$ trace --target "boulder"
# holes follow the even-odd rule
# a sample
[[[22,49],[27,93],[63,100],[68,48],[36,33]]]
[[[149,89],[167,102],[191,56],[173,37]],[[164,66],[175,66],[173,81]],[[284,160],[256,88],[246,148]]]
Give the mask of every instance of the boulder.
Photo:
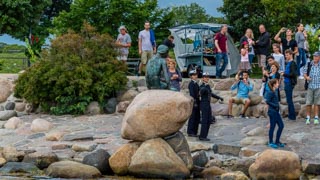
[[[208,162],[209,159],[206,154],[205,151],[201,150],[203,151],[199,151],[193,154],[192,159],[193,157],[193,164],[194,166],[205,167],[205,166]]]
[[[265,104],[258,104],[260,105],[250,106],[248,109],[248,111],[251,111],[251,116],[258,118],[261,116],[266,117],[268,117],[267,113],[268,109],[268,106]]]
[[[5,109],[6,110],[14,110],[15,108],[15,103],[13,102],[8,102],[7,104],[6,102]]]
[[[98,149],[94,151],[85,156],[82,162],[84,164],[85,164],[96,167],[102,174],[113,174],[113,173],[109,165],[109,160],[110,156],[108,152],[106,150],[100,149]]]
[[[249,180],[249,179],[244,173],[240,171],[235,171],[237,172],[228,172],[224,174],[221,175],[221,180]]]
[[[91,101],[89,105],[88,105],[86,109],[85,114],[92,115],[97,115],[101,113],[101,111],[99,103],[97,101],[93,101],[92,103]]]
[[[240,142],[241,146],[257,145],[266,145],[268,141],[267,137],[261,136],[263,137],[257,136],[251,136],[247,137],[241,140]]]
[[[128,108],[124,116],[121,130],[121,134],[122,138],[130,140],[143,141],[148,139],[167,136],[180,130],[181,128],[190,116],[192,111],[193,101],[190,97],[185,96],[183,93],[166,90],[149,90],[139,94],[133,101]]]
[[[299,156],[296,153],[282,150],[278,150],[268,149],[263,152],[259,155],[254,163],[250,166],[249,171],[250,177],[254,179],[299,179],[299,178],[301,174],[301,168]]]
[[[248,136],[263,136],[265,134],[266,130],[264,128],[260,127],[255,127],[257,128],[253,129],[246,133]]]
[[[166,137],[164,138],[166,141],[180,158],[182,159],[189,170],[191,170],[193,166],[193,161],[189,147],[188,143],[184,135],[179,131],[173,135],[169,136],[171,137]]]
[[[3,165],[7,163],[6,159],[5,159],[2,157],[0,157],[0,167],[4,166]]]
[[[48,167],[51,164],[58,161],[58,159],[57,155],[52,152],[40,151],[39,151],[25,155],[23,162],[28,163],[30,163],[36,165],[39,169],[43,169]]]
[[[120,113],[125,113],[127,109],[130,104],[130,101],[124,101],[120,102],[117,106],[117,112]]]
[[[228,168],[232,171],[240,171],[242,172],[248,176],[249,176],[249,171],[248,173],[249,168],[255,161],[255,157],[247,157],[243,158],[237,158],[236,161],[233,162],[235,163]]]
[[[10,95],[11,95],[12,91],[11,92],[12,86],[12,84],[8,81],[1,79],[0,80],[0,103],[5,102]]]
[[[228,115],[228,105],[226,104],[222,104],[218,103],[212,104],[211,102],[211,106],[212,114],[216,116],[220,116],[218,115],[224,116]]]
[[[89,142],[91,143],[76,143],[72,146],[72,150],[76,151],[77,152],[89,151],[89,152],[94,150],[97,146],[97,144],[95,143]]]
[[[310,160],[303,160],[302,163],[302,169],[304,173],[309,174],[320,175],[320,161]]]
[[[8,110],[4,111],[0,111],[0,121],[4,121],[9,119],[15,116],[17,116],[17,115],[16,111],[12,110]]]
[[[10,146],[6,146],[5,148],[4,146],[2,153],[4,158],[9,162],[15,162],[22,161],[25,155],[26,154],[22,151],[16,151],[18,150],[14,147]]]
[[[55,178],[84,178],[82,179],[96,178],[101,176],[101,174],[98,169],[92,166],[82,164],[77,162],[69,161],[60,161],[58,162],[53,163],[47,168],[46,173],[47,175],[52,177]]]
[[[110,98],[107,102],[105,109],[104,108],[105,113],[110,114],[112,114],[116,112],[117,100],[116,98]]]
[[[223,91],[229,91],[232,85],[235,81],[235,79],[223,79],[221,80],[217,83],[216,84],[214,87],[214,90]]]
[[[140,143],[134,142],[130,143],[129,143],[122,146],[109,158],[109,164],[114,173],[118,175],[125,175],[127,174],[129,165],[130,165],[132,156],[133,156],[139,147],[140,145]]]
[[[148,140],[141,144],[141,145],[136,152],[132,157],[129,169],[130,174],[132,174],[138,177],[157,178],[168,178],[172,179],[181,178],[185,178],[189,177],[190,173],[188,169],[182,160],[164,140],[160,138],[155,138],[157,139],[152,139]]]
[[[207,168],[201,172],[202,177],[205,179],[213,179],[217,176],[219,176],[227,172],[227,171],[224,170],[216,166],[212,166],[212,167]]]
[[[210,144],[204,144],[200,142],[190,142],[189,140],[188,145],[189,143],[189,148],[191,152],[194,152],[202,150],[210,150],[212,149],[212,145]]]
[[[238,117],[241,113],[244,106],[243,104],[238,104],[240,105],[234,104],[233,103],[232,110],[232,115],[236,117]]]
[[[263,97],[258,95],[259,94],[249,94],[250,101],[251,99],[250,106],[252,106],[257,105],[261,103],[263,99]]]
[[[139,93],[138,91],[131,89],[127,90],[129,91],[123,92],[125,93],[121,95],[118,99],[120,102],[123,101],[129,101],[131,102]]]
[[[68,134],[63,135],[63,138],[60,140],[65,141],[69,141],[84,140],[93,140],[94,133],[93,132],[81,131],[77,131],[79,132],[75,132]]]
[[[46,134],[46,140],[49,141],[58,141],[63,137],[65,133],[63,132],[56,131],[54,132],[50,132]]]
[[[7,129],[16,129],[22,126],[23,125],[23,121],[19,118],[17,117],[13,117],[11,118],[5,123],[4,127]]]
[[[31,131],[34,132],[46,132],[50,130],[52,127],[53,129],[53,124],[50,122],[49,122],[46,120],[38,118],[38,119],[33,120],[31,124]]]
[[[26,103],[22,102],[15,102],[15,110],[19,112],[21,112],[25,111],[26,105]]]
[[[34,165],[30,163],[18,162],[8,162],[1,168],[0,169],[0,174],[2,175],[7,174],[20,173],[35,174],[40,173],[40,170]]]

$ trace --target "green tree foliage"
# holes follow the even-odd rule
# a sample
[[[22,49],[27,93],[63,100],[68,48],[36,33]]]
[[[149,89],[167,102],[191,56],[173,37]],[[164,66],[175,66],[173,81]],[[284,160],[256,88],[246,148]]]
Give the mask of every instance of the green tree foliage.
[[[98,101],[102,106],[107,98],[113,96],[113,93],[123,88],[127,84],[127,79],[125,74],[126,70],[126,66],[121,62],[116,59],[117,53],[114,49],[113,40],[109,35],[97,33],[91,26],[85,24],[83,29],[78,33],[70,32],[54,39],[49,50],[44,52],[40,61],[38,61],[24,73],[20,75],[16,83],[15,94],[16,97],[25,98],[28,102],[39,105],[45,110],[55,114],[82,114],[90,101]]]
[[[320,18],[318,15],[320,13],[320,9],[318,7],[320,0],[300,0],[294,1],[280,0],[276,1],[270,0],[248,0],[244,1],[240,0],[224,0],[223,6],[218,9],[220,12],[224,13],[228,22],[226,22],[234,27],[234,31],[236,35],[235,38],[238,39],[242,36],[247,28],[250,28],[254,30],[255,34],[258,34],[258,28],[259,24],[264,24],[269,32],[274,36],[281,27],[287,27],[294,28],[297,23],[301,22],[305,24],[315,24],[319,22]]]

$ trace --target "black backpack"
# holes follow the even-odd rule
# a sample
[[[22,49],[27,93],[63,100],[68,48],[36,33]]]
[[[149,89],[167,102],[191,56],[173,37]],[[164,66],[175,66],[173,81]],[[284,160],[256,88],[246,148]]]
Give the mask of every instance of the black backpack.
[[[312,67],[311,62],[308,62],[307,67],[307,76],[309,76],[311,69],[311,65]],[[304,87],[306,91],[308,88],[309,83],[308,82],[306,79],[305,82]]]

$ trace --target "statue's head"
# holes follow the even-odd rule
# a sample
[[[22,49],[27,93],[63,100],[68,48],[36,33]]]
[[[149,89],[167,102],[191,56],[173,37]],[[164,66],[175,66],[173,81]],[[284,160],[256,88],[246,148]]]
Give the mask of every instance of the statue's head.
[[[169,50],[169,48],[165,45],[159,45],[157,49],[157,53],[163,58],[166,58],[168,54]]]

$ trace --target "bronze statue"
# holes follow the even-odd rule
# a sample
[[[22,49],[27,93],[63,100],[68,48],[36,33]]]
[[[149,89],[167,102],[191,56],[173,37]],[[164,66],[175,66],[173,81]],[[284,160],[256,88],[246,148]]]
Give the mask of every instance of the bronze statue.
[[[147,64],[146,71],[146,78],[147,88],[150,89],[169,89],[170,79],[168,75],[167,68],[167,66],[165,58],[167,58],[168,54],[168,47],[164,45],[160,45],[157,50],[157,54],[150,59]]]

